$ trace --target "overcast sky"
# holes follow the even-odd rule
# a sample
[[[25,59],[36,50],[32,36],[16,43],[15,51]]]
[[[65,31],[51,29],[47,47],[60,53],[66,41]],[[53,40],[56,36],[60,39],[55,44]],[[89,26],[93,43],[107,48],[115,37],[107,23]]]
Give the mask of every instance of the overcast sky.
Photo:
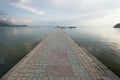
[[[21,24],[38,25],[69,25],[84,26],[97,27],[106,26],[110,26],[110,27],[120,22],[120,0],[0,0],[0,20],[6,20],[16,24]]]

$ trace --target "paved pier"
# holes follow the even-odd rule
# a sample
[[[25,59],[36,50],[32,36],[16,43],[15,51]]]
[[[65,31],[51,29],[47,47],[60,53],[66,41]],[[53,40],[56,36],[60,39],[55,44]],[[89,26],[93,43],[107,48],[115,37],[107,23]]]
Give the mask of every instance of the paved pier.
[[[47,37],[40,43],[17,64],[7,73],[3,76],[1,80],[120,80],[120,79],[107,68],[101,63],[97,60],[92,58],[85,53],[63,30],[59,29],[56,29]]]

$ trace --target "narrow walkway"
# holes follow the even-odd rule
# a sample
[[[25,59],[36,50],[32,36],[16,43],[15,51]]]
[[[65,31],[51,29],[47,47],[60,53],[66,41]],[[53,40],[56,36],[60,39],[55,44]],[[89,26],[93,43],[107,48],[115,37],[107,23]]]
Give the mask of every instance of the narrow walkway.
[[[52,32],[49,36],[40,43],[26,56],[2,78],[1,80],[119,80],[119,78],[115,75],[103,65],[100,63],[98,64],[81,49],[69,36],[60,29],[56,29],[56,30]]]

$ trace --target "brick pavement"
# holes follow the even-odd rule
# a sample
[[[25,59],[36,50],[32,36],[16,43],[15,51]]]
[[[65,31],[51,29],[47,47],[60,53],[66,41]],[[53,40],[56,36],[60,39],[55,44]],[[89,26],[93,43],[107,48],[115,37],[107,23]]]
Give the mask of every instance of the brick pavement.
[[[45,39],[40,43],[39,43],[37,47],[36,47],[16,65],[4,76],[3,77],[1,80],[118,80],[120,79],[111,72],[109,73],[113,76],[110,76],[103,71],[93,60],[92,58],[91,58],[78,47],[71,38],[60,29],[57,29],[53,32]],[[106,66],[105,69],[107,69]]]

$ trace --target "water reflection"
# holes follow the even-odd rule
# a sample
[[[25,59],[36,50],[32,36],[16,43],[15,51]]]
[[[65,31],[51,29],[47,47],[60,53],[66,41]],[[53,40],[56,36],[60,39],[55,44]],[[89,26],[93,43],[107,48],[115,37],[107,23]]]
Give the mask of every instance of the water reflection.
[[[74,29],[65,29],[65,30],[78,44],[86,49],[103,63],[107,66],[114,72],[118,75],[120,76],[120,35],[120,31],[119,29],[105,28],[78,28]],[[40,41],[46,36],[49,35],[47,34],[53,30],[53,28],[47,27],[38,27],[32,26],[34,27],[0,27],[0,76],[1,76],[11,68],[24,56]]]
[[[52,31],[52,28],[41,27],[37,27],[33,26],[34,27],[0,27],[0,77],[4,74],[11,68],[24,56],[39,42],[46,36],[48,35],[48,33]]]
[[[3,30],[2,32],[4,33],[5,36],[15,36],[19,35],[23,33],[24,34],[31,34],[33,29],[28,27],[23,27],[21,28],[17,27],[19,28],[15,27],[11,27],[13,28],[7,27],[3,28],[2,26]],[[3,32],[3,31],[4,31],[5,32]]]
[[[109,68],[119,76],[120,76],[120,37],[119,32],[120,34],[119,30],[120,31],[119,29],[117,30],[113,28],[77,28],[79,29],[65,30],[68,34],[70,34],[73,39],[75,39],[75,40],[78,44],[86,49],[97,58]]]

